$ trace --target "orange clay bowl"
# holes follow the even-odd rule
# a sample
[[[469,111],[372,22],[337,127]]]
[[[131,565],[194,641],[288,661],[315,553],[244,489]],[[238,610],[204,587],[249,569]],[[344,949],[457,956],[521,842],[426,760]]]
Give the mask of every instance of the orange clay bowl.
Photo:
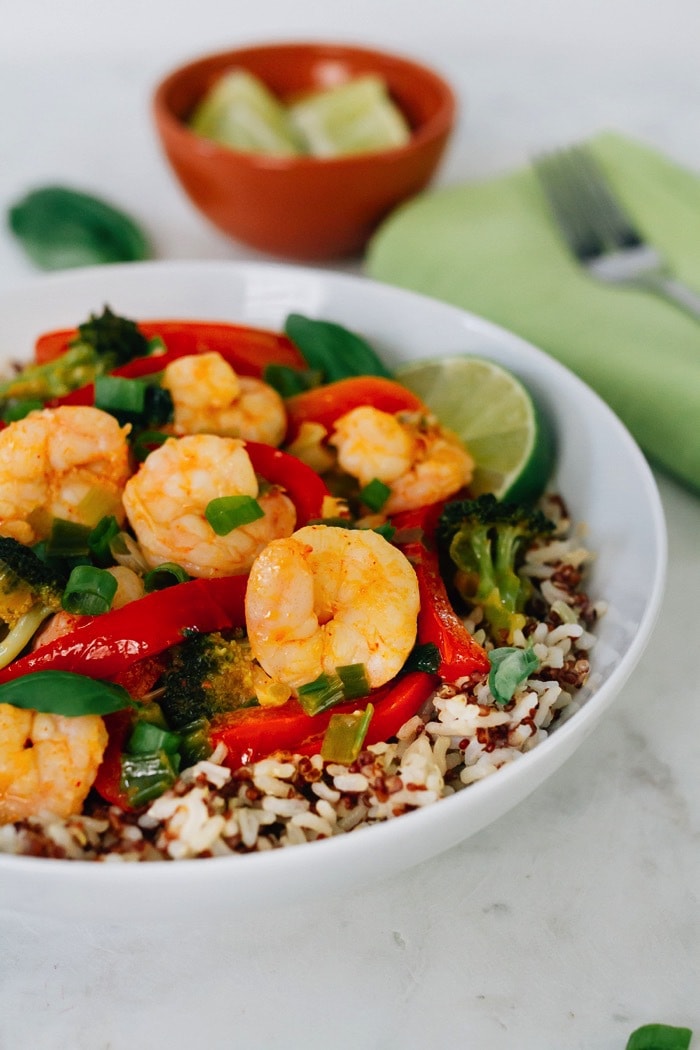
[[[173,71],[156,87],[153,102],[154,119],[165,155],[190,200],[214,225],[233,238],[263,252],[300,260],[323,260],[360,253],[376,226],[393,208],[425,187],[437,169],[455,121],[456,103],[451,87],[434,72],[405,58],[361,47],[318,43],[283,43],[248,47],[206,56]],[[380,75],[412,128],[411,140],[403,147],[337,158],[281,157],[232,150],[192,133],[185,123],[197,103],[220,75],[236,65],[253,73],[283,100],[312,89],[325,88],[369,72]]]

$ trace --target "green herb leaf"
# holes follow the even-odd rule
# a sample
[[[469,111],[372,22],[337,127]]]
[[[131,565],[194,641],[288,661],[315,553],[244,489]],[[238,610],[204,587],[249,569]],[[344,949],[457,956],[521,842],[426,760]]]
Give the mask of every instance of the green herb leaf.
[[[489,687],[496,702],[500,704],[507,704],[512,698],[518,686],[527,680],[531,672],[537,669],[539,665],[539,661],[532,648],[522,649],[514,647],[503,647],[492,650],[489,654],[491,669],[489,675]]]
[[[424,643],[415,646],[407,658],[402,669],[402,673],[407,673],[415,671],[420,671],[436,675],[441,661],[440,651],[435,643]]]
[[[374,375],[392,379],[392,374],[383,363],[376,352],[364,339],[337,323],[309,318],[300,314],[292,313],[286,318],[285,333],[299,349],[310,368],[322,372],[327,383],[356,375]]]
[[[273,363],[266,366],[263,372],[263,380],[275,389],[284,399],[317,386],[321,384],[323,376],[317,371],[296,369],[289,366]]]
[[[127,708],[136,706],[127,691],[120,686],[71,672],[49,670],[30,673],[0,685],[0,703],[6,703],[16,707],[69,717],[77,717],[89,714],[103,715]]]
[[[205,517],[217,535],[226,535],[236,528],[264,517],[264,512],[255,498],[245,495],[235,495],[216,498],[210,501],[205,509]]]
[[[635,1030],[630,1036],[626,1045],[626,1050],[688,1050],[692,1036],[692,1030],[688,1028],[671,1026],[663,1024],[654,1023],[645,1025]]]
[[[105,201],[86,193],[62,186],[53,185],[40,188],[30,192],[9,209],[8,218],[10,227],[31,260],[39,267],[47,271],[81,266],[147,259],[152,254],[145,235],[131,218]]]

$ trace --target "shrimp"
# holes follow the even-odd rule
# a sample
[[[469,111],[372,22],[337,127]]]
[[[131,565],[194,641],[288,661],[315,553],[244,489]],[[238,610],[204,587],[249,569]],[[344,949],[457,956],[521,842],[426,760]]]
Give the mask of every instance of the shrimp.
[[[349,530],[336,526],[310,525],[297,530],[291,537],[271,542],[253,562],[246,593],[246,623],[252,654],[270,677],[295,689],[340,666],[363,663],[371,688],[387,682],[397,674],[415,643],[419,602],[416,573],[405,556],[373,530]]]
[[[67,717],[18,708],[0,702],[0,825],[47,813],[63,818],[79,812],[94,781],[107,744],[108,735],[102,717],[95,715]]]
[[[258,441],[278,447],[281,443],[286,431],[287,421],[283,399],[273,387],[259,379],[238,375],[219,353],[210,352],[178,358],[165,368],[162,385],[171,393],[174,407],[174,432],[179,435],[186,434],[207,433]]]
[[[129,474],[128,426],[122,428],[112,415],[90,406],[62,406],[33,412],[0,431],[0,533],[30,545],[48,536],[54,517],[89,525],[108,512],[121,522],[124,516],[120,496]]]
[[[430,504],[454,495],[472,479],[474,464],[473,458],[455,433],[441,426],[433,417],[417,413],[388,413],[369,406],[359,406],[337,419],[329,442],[337,451],[338,463],[342,470],[356,478],[362,488],[376,478],[388,486],[390,494],[382,509],[384,513],[391,514]]]
[[[296,521],[296,511],[290,499],[276,486],[262,492],[243,441],[213,435],[190,435],[179,439],[171,438],[150,454],[126,485],[123,497],[127,515],[147,564],[152,567],[170,561],[179,564],[192,576],[212,577],[246,573],[255,557],[270,540],[292,534]],[[210,500],[231,495],[246,495],[256,499],[264,513],[263,517],[223,535],[216,534],[204,515]]]

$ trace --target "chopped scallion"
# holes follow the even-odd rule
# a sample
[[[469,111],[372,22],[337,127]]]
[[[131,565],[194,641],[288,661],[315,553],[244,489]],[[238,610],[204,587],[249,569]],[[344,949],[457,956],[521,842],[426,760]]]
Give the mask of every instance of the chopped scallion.
[[[97,376],[95,380],[95,407],[115,415],[126,414],[131,418],[143,416],[145,410],[146,384],[140,380],[111,375]]]
[[[236,528],[264,517],[264,512],[256,499],[246,495],[235,495],[216,498],[210,501],[205,509],[205,517],[217,535],[226,535]]]
[[[173,755],[163,750],[153,754],[123,754],[121,759],[122,773],[121,778],[123,787],[132,806],[139,807],[157,798],[174,783],[179,771],[179,755]]]
[[[73,568],[63,595],[62,606],[68,612],[81,615],[99,615],[109,611],[118,586],[116,578],[106,570],[89,565],[80,565]]]
[[[171,562],[167,562],[159,565],[154,568],[147,573],[144,578],[144,586],[146,593],[164,589],[179,583],[186,582],[189,578],[188,573],[178,564]]]
[[[138,720],[135,725],[129,737],[126,747],[127,753],[131,755],[144,754],[153,754],[162,750],[169,754],[174,754],[178,752],[181,741],[180,734],[162,728],[151,722]]]
[[[300,687],[297,692],[299,702],[304,711],[311,716],[318,714],[343,701],[345,697],[343,683],[339,675],[322,673],[318,678]]]
[[[334,762],[344,765],[350,765],[358,756],[362,748],[374,710],[373,705],[369,703],[365,710],[348,713],[338,713],[331,715],[329,722],[321,747],[321,756],[325,761]]]
[[[346,665],[336,667],[336,672],[342,683],[344,699],[350,700],[365,696],[370,692],[370,686],[365,665],[361,663]]]
[[[113,560],[110,548],[110,544],[113,538],[119,534],[120,528],[116,518],[111,514],[102,518],[92,530],[88,538],[88,547],[93,559],[99,565],[104,567],[110,564]]]
[[[361,490],[359,495],[362,502],[371,510],[376,512],[380,511],[387,501],[391,493],[391,488],[376,478],[371,481]]]
[[[24,419],[31,411],[41,410],[44,406],[43,402],[39,400],[22,400],[16,399],[8,402],[4,407],[2,415],[2,421],[7,424]]]
[[[46,553],[48,557],[76,557],[88,555],[89,551],[89,538],[92,530],[89,526],[59,518],[54,518],[50,534],[47,540]]]

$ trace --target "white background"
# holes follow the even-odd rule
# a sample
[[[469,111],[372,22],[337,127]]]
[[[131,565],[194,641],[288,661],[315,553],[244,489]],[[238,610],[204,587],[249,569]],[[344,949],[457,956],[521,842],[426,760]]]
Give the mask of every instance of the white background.
[[[286,913],[275,911],[210,927],[149,925],[135,928],[125,914],[100,927],[17,916],[0,907],[0,1050],[139,1050],[146,1047],[353,1048],[414,1050],[441,1045],[511,1050],[623,1050],[630,1030],[651,1020],[690,1026],[700,1047],[700,830],[698,825],[700,710],[696,652],[700,509],[697,499],[660,477],[670,534],[671,557],[666,601],[651,645],[609,717],[559,773],[507,817],[454,850],[369,891]],[[60,181],[110,198],[140,219],[162,258],[253,258],[252,253],[224,239],[195,214],[170,176],[154,139],[149,108],[153,84],[175,64],[210,50],[274,39],[346,40],[401,51],[434,66],[452,81],[461,102],[460,122],[437,181],[446,185],[506,171],[543,149],[610,127],[646,141],[700,173],[700,6],[696,0],[435,0],[293,0],[166,2],[162,0],[0,0],[0,211],[33,186]],[[0,289],[34,272],[6,230],[0,228]]]

